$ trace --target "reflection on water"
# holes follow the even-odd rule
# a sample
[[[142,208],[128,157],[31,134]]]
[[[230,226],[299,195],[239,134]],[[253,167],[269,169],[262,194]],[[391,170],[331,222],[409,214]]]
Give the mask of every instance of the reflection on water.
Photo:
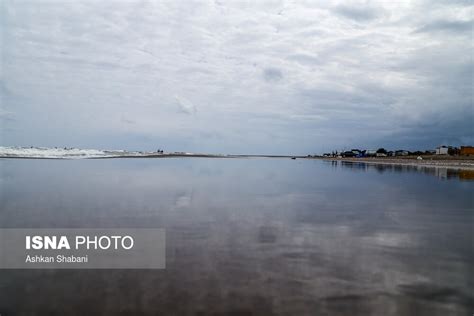
[[[341,166],[347,168],[363,170],[364,171],[372,169],[382,173],[385,172],[419,172],[435,176],[441,179],[449,179],[470,180],[474,180],[474,170],[468,170],[438,166],[438,167],[419,165],[408,165],[382,164],[369,163],[353,161],[333,161],[330,162],[333,167]]]
[[[462,181],[439,181],[435,171],[399,166],[382,166],[363,164],[335,164],[311,160],[255,159],[173,159],[131,160],[62,161],[0,160],[0,222],[2,227],[164,227],[167,232],[167,270],[74,270],[0,271],[0,315],[138,315],[468,315],[473,311],[472,293],[474,288],[472,235],[473,201],[471,195],[474,183]]]

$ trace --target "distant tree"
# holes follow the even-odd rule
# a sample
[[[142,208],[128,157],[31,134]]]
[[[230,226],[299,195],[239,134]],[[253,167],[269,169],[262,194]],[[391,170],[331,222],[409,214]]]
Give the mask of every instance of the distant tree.
[[[378,153],[387,154],[387,152],[384,148],[380,148],[375,152]]]
[[[459,153],[459,149],[455,147],[449,147],[448,150],[448,155],[458,155]]]

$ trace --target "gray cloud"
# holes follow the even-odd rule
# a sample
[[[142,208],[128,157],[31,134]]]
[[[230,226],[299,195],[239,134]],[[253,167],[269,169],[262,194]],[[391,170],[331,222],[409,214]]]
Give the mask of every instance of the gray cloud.
[[[125,118],[127,117],[123,117],[121,118],[121,122],[122,122],[126,124],[136,124],[136,121],[135,121],[131,119]]]
[[[358,4],[352,5],[342,4],[335,6],[333,11],[337,14],[342,16],[346,18],[352,19],[358,21],[370,21],[375,19],[379,17],[383,13],[381,9],[374,7],[361,4],[357,5]]]
[[[194,114],[197,112],[197,108],[188,100],[182,97],[176,96],[175,95],[175,99],[177,107],[179,113],[190,114]]]
[[[125,1],[99,2],[80,0],[65,5],[55,1],[12,1],[6,0],[0,21],[2,62],[0,69],[2,111],[16,119],[4,122],[2,145],[30,145],[146,149],[162,148],[181,151],[297,153],[315,152],[348,146],[399,145],[404,142],[414,147],[424,147],[450,141],[454,146],[474,142],[467,122],[472,118],[472,4],[447,1],[403,2],[337,2],[315,1],[290,3],[277,1],[235,2],[166,1],[162,2]]]
[[[5,120],[13,120],[13,113],[0,108],[0,119]]]
[[[283,78],[283,74],[282,73],[279,69],[275,68],[265,68],[263,72],[263,78],[268,82],[275,82],[279,81]]]
[[[472,32],[474,24],[472,20],[468,21],[457,21],[441,20],[437,20],[439,21],[434,21],[427,24],[417,29],[416,31],[421,33],[426,32],[446,32],[455,33]]]
[[[320,60],[316,57],[318,56],[314,56],[306,54],[295,54],[288,56],[289,61],[290,60],[293,60],[303,65],[314,65],[320,63]]]

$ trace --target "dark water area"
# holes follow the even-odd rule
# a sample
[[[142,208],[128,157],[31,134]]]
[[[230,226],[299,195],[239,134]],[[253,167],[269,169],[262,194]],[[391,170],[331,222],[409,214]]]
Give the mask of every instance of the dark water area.
[[[165,228],[167,236],[166,270],[0,270],[0,312],[1,316],[16,315],[431,315],[470,315],[474,313],[473,182],[453,170],[285,159],[196,159],[55,160],[0,160],[0,228]]]

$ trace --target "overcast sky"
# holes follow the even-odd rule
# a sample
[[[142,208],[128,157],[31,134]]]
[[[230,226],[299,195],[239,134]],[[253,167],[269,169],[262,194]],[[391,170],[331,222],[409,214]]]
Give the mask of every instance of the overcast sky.
[[[37,1],[0,0],[1,53],[0,110],[0,145],[41,146],[72,146],[86,148],[135,149],[224,153],[312,153],[345,148],[432,148],[441,144],[473,144],[473,1],[366,1],[360,2],[310,1]]]

